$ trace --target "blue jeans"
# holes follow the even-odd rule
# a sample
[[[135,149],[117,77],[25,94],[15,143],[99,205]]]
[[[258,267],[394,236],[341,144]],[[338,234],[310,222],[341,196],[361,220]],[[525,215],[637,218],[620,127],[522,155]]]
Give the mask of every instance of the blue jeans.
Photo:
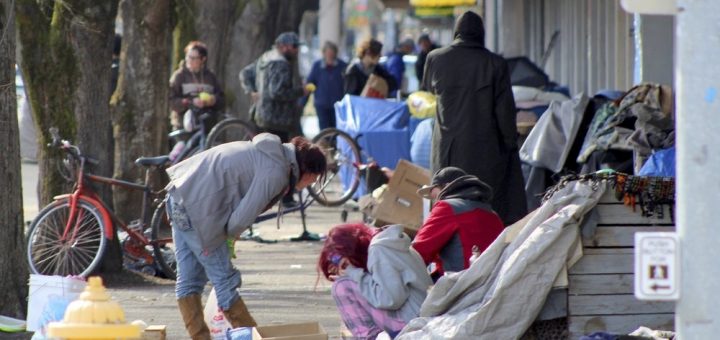
[[[167,202],[168,216],[172,217],[171,222],[173,229],[173,235],[177,265],[176,295],[177,299],[194,294],[202,294],[204,287],[209,280],[215,288],[219,309],[228,310],[239,297],[237,289],[241,284],[241,273],[232,265],[228,248],[225,243],[212,250],[193,249],[188,244],[188,238],[198,238],[197,232],[187,218],[183,221],[178,220],[185,215],[181,208],[173,210],[173,201],[170,197]]]
[[[332,128],[336,128],[336,122],[335,111],[334,107],[323,107],[315,106],[316,112],[318,118],[319,128],[321,130],[332,127]]]

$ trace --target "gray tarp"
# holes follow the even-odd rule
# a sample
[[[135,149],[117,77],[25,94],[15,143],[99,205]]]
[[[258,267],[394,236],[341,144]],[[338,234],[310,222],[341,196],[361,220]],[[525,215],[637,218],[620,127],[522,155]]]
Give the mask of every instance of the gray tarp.
[[[545,168],[557,173],[561,171],[565,163],[576,136],[586,108],[590,99],[582,92],[572,99],[562,102],[553,101],[529,134],[519,151],[521,161],[532,166]]]
[[[584,215],[594,207],[605,190],[605,185],[594,186],[591,182],[569,182],[538,209],[504,231],[497,239],[467,270],[446,276],[440,279],[431,291],[421,309],[420,318],[412,319],[397,339],[518,339],[537,317],[554,282],[564,271],[580,242],[579,227]],[[510,234],[518,230],[518,234],[513,239]]]

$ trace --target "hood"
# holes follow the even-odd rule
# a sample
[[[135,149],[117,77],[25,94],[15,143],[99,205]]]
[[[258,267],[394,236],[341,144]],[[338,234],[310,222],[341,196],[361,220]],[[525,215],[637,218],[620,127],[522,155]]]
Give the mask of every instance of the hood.
[[[463,176],[450,183],[442,190],[438,196],[438,200],[457,198],[483,202],[486,203],[492,199],[493,193],[492,188],[487,184],[483,182],[476,177],[471,175]]]
[[[279,52],[274,47],[272,49],[266,52],[259,58],[258,63],[258,67],[261,69],[266,69],[270,63],[280,61],[288,62],[286,58]]]
[[[467,11],[460,16],[455,23],[454,32],[454,39],[463,41],[476,43],[484,46],[485,37],[484,24],[482,18],[477,14],[471,11]]]
[[[295,149],[293,145],[288,143],[282,144],[280,139],[278,136],[267,133],[261,133],[254,137],[252,141],[258,151],[259,151],[281,164],[289,165],[293,171],[293,175],[297,181],[297,178],[299,173],[299,169],[296,160],[295,153]]]
[[[371,246],[376,245],[394,249],[406,252],[408,251],[411,244],[411,241],[408,235],[404,233],[402,225],[391,225],[386,228],[374,236],[371,242]]]

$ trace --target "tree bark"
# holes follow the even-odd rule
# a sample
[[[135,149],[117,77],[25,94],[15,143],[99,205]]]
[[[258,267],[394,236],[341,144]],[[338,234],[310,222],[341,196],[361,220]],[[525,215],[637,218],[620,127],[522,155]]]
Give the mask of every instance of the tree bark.
[[[155,156],[167,153],[168,97],[169,61],[171,37],[170,16],[170,0],[123,0],[120,4],[123,26],[123,46],[121,54],[120,75],[118,86],[111,103],[115,141],[115,178],[135,181],[144,181],[144,168],[134,165],[134,160],[141,156]],[[142,192],[128,190],[116,187],[113,193],[115,213],[127,222],[140,216],[142,197]],[[154,183],[157,190],[158,183]]]
[[[24,240],[22,190],[21,185],[20,146],[19,130],[17,116],[14,65],[15,67],[15,38],[13,9],[10,0],[0,0],[0,51],[4,51],[0,56],[0,145],[4,145],[4,152],[0,153],[0,176],[3,184],[0,188],[0,219],[0,250],[4,255],[0,257],[0,271],[4,277],[0,282],[0,314],[17,318],[25,319],[27,291],[27,263],[25,259],[25,245]]]
[[[22,49],[23,69],[36,127],[40,134],[39,181],[40,205],[48,204],[53,196],[67,191],[67,186],[55,170],[59,151],[49,149],[46,145],[50,138],[48,128],[54,126],[58,127],[62,136],[75,142],[85,155],[100,160],[99,164],[89,168],[94,174],[111,177],[113,166],[113,146],[111,122],[108,103],[110,97],[113,26],[117,11],[117,0],[77,0],[55,1],[17,0],[16,11]],[[122,260],[117,243],[113,242],[106,253],[106,264],[104,270],[121,270]],[[104,202],[111,202],[110,189],[105,186],[95,186]]]
[[[39,203],[41,207],[50,202],[53,196],[68,191],[71,186],[57,173],[56,163],[61,155],[59,151],[46,146],[51,140],[48,129],[53,126],[58,128],[63,137],[74,140],[77,128],[73,111],[73,100],[79,71],[70,44],[65,37],[68,24],[67,16],[60,3],[38,2],[31,0],[17,0],[16,5],[16,18],[20,42],[23,47],[21,51],[23,61],[22,65],[25,87],[30,103],[38,137],[38,161],[39,177],[38,186]],[[59,7],[59,12],[51,25],[54,9]]]

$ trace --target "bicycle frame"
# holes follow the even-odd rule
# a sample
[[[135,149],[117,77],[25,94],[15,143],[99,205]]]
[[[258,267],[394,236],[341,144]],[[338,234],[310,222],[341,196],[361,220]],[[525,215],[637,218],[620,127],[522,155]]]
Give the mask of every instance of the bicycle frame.
[[[197,119],[199,125],[196,131],[192,132],[181,129],[171,132],[171,136],[178,131],[182,131],[177,135],[190,134],[190,138],[185,141],[185,145],[181,152],[172,160],[171,164],[176,164],[185,159],[193,151],[197,148],[202,151],[205,150],[205,145],[207,138],[205,123],[205,120],[202,116],[210,113],[204,113],[201,109],[192,107],[193,115],[197,115]]]
[[[85,173],[85,157],[79,157],[80,165],[77,176],[77,181],[74,191],[70,194],[59,195],[54,198],[56,201],[65,198],[69,198],[71,211],[62,238],[63,240],[67,238],[71,229],[73,229],[73,239],[78,228],[72,228],[73,221],[76,221],[77,205],[80,200],[86,200],[98,209],[105,223],[105,237],[110,240],[114,238],[113,221],[118,221],[118,227],[130,235],[134,239],[140,242],[144,245],[149,245],[152,243],[141,233],[128,227],[126,223],[114,214],[110,208],[106,206],[90,186],[85,185],[85,180],[98,183],[121,187],[135,191],[143,191],[142,209],[140,217],[143,225],[146,225],[148,211],[147,207],[149,198],[158,198],[163,196],[164,190],[158,191],[152,191],[148,185],[134,183],[127,181],[96,175],[89,173]],[[145,183],[148,183],[151,169],[146,169],[146,174]]]
[[[195,148],[199,148],[201,150],[205,150],[205,141],[207,136],[204,131],[204,128],[199,128],[201,129],[191,134],[193,135],[186,141],[183,150],[172,160],[171,164],[176,164],[185,159]]]

